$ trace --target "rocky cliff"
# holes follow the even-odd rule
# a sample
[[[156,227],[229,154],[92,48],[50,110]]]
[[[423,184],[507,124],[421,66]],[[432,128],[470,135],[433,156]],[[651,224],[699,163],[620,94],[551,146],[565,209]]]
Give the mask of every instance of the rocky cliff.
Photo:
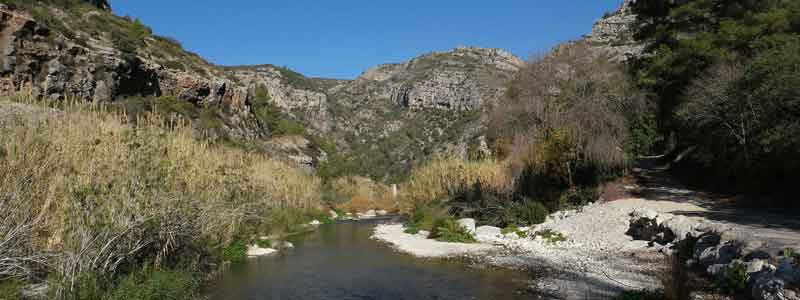
[[[633,8],[637,4],[637,0],[625,0],[618,10],[608,13],[595,23],[591,33],[585,39],[599,50],[606,53],[611,56],[613,60],[620,62],[625,61],[632,57],[636,57],[641,55],[645,49],[645,45],[637,41],[634,37],[636,26],[637,16]]]
[[[182,115],[194,121],[195,127],[211,133],[210,137],[262,150],[312,168],[318,168],[330,157],[335,160],[326,167],[332,173],[369,175],[378,179],[401,177],[410,166],[436,154],[445,153],[466,158],[478,152],[486,156],[481,111],[504,94],[506,84],[523,64],[522,60],[502,50],[461,47],[450,51],[429,53],[402,63],[381,65],[368,70],[355,80],[312,79],[287,69],[270,65],[227,67],[216,66],[183,48],[177,40],[153,34],[150,29],[135,19],[117,16],[110,12],[107,2],[90,0],[84,2],[1,0],[0,9],[0,94],[11,95],[23,93],[51,100],[80,99],[97,102],[108,102],[133,111],[154,109]]]
[[[404,63],[380,65],[365,72],[359,79],[386,84],[385,95],[394,102],[412,109],[432,108],[459,111],[466,111],[478,109],[487,101],[492,101],[502,96],[505,90],[505,84],[525,62],[504,50],[498,49],[460,47],[451,51],[443,52],[436,52],[418,57]]]
[[[295,87],[286,78],[281,68],[266,66],[243,69],[231,69],[214,66],[193,53],[185,51],[177,40],[155,35],[137,20],[119,17],[110,12],[105,1],[87,1],[84,5],[74,3],[67,5],[10,1],[0,6],[0,95],[28,94],[50,100],[81,99],[97,102],[109,102],[137,111],[159,104],[159,109],[195,120],[194,124],[215,139],[224,139],[240,144],[270,150],[271,128],[266,128],[253,111],[255,86],[264,87],[275,105],[285,110],[287,118],[292,118],[292,112],[298,110],[306,112],[324,129],[326,117],[325,93]],[[299,143],[307,147],[303,151],[316,155],[292,159],[305,164],[316,160],[320,150],[307,143]],[[294,158],[299,155],[294,153],[273,153],[284,158]]]
[[[488,155],[484,134],[485,129],[482,111],[504,95],[507,83],[525,62],[501,49],[460,47],[449,51],[429,53],[401,63],[378,65],[366,71],[354,81],[336,85],[328,89],[329,101],[332,123],[330,134],[345,157],[340,166],[347,172],[356,172],[379,179],[401,179],[411,166],[436,155],[456,156],[464,159]]]

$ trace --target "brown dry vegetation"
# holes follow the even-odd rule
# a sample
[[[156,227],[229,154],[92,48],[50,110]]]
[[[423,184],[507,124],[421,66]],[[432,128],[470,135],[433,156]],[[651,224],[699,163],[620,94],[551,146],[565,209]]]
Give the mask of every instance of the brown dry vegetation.
[[[354,176],[350,177],[342,177],[335,180],[332,185],[334,192],[340,199],[340,203],[336,204],[336,207],[346,212],[356,213],[357,212],[365,212],[372,209],[379,209],[391,212],[397,211],[397,205],[390,187],[384,184],[376,182],[368,178]]]
[[[620,66],[599,55],[582,41],[559,46],[546,55],[532,59],[512,83],[506,100],[492,111],[490,129],[495,149],[510,159],[511,167],[516,175],[530,168],[538,173],[553,174],[572,186],[577,169],[586,166],[609,169],[623,167],[630,158],[624,150],[629,140],[629,118],[647,109],[644,99],[623,71]]]
[[[509,175],[506,163],[491,160],[477,161],[463,161],[456,159],[435,159],[422,166],[413,170],[409,180],[401,187],[400,204],[401,211],[410,212],[416,208],[435,206],[447,201],[449,197],[465,186],[473,186],[477,181],[496,190],[507,191],[512,184],[512,179]]]
[[[215,261],[215,256],[232,241],[263,230],[270,214],[282,209],[302,209],[317,208],[319,204],[319,183],[316,178],[265,157],[235,149],[212,145],[196,139],[190,126],[180,121],[164,126],[165,120],[153,115],[142,117],[134,127],[121,122],[122,118],[101,108],[69,104],[59,116],[39,123],[0,128],[0,220],[0,280],[50,281],[54,297],[74,298],[86,276],[108,279],[144,264],[160,267],[180,263],[202,269],[205,263]]]

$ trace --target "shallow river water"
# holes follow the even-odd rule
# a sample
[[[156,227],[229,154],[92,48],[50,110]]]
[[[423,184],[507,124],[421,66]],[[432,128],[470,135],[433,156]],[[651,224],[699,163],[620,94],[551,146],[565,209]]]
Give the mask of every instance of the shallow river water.
[[[205,287],[206,294],[211,300],[256,299],[430,299],[529,299],[531,295],[524,295],[525,283],[530,277],[523,273],[500,269],[478,268],[456,261],[419,259],[395,251],[385,245],[370,239],[375,222],[347,223],[321,226],[317,231],[292,239],[295,248],[274,256],[252,259],[246,264],[234,268]]]

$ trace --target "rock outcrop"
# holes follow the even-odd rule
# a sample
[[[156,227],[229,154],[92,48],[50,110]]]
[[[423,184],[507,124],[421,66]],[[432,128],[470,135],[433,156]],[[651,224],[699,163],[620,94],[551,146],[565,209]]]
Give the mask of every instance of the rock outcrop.
[[[691,259],[686,263],[701,267],[711,276],[725,282],[742,280],[752,297],[758,300],[796,299],[795,293],[788,289],[789,285],[800,283],[800,257],[796,253],[797,249],[787,249],[780,253],[770,253],[765,250],[763,242],[747,233],[729,227],[707,222],[692,221],[685,217],[666,213],[656,213],[652,211],[640,210],[632,213],[631,224],[628,234],[636,239],[650,241],[655,245],[661,245],[663,251],[670,253],[683,249],[691,254]],[[743,270],[744,276],[739,275],[738,270]]]
[[[451,51],[430,53],[401,64],[379,65],[365,72],[359,79],[384,83],[386,86],[383,93],[394,102],[410,109],[424,109],[428,108],[459,111],[477,110],[486,102],[493,101],[501,97],[505,91],[504,83],[523,66],[524,62],[515,56],[503,50],[471,47],[459,47]]]
[[[606,14],[603,18],[596,22],[592,30],[591,34],[586,37],[587,42],[601,51],[606,53],[611,56],[613,60],[620,62],[642,55],[646,46],[634,38],[636,27],[637,16],[634,11],[633,7],[637,0],[625,0],[623,4],[618,10]]]

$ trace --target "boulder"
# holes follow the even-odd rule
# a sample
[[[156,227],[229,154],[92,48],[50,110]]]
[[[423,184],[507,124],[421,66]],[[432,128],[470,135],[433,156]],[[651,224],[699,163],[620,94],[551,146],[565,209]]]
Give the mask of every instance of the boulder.
[[[778,278],[773,275],[765,275],[757,279],[751,290],[751,295],[754,300],[786,300],[785,289],[785,282]]]
[[[278,248],[279,249],[290,249],[294,248],[294,247],[293,243],[287,241],[283,241],[281,242],[277,242],[274,246]]]
[[[725,244],[721,244],[716,246],[707,248],[701,252],[698,258],[698,261],[701,265],[708,266],[716,264],[729,264],[735,259],[741,256],[742,245],[735,241],[732,241]]]
[[[377,215],[375,210],[369,210],[364,213],[357,213],[357,217],[361,219],[364,219],[375,218]]]
[[[497,227],[491,226],[480,226],[475,229],[475,237],[477,241],[482,242],[493,242],[498,240],[502,238],[502,229]]]
[[[247,249],[246,255],[249,257],[255,257],[269,255],[277,252],[277,250],[269,248],[263,248],[259,247],[256,245],[249,245]]]
[[[780,278],[784,280],[789,283],[793,283],[800,282],[800,269],[796,266],[794,258],[784,257],[779,262],[777,266],[776,275]]]
[[[384,216],[388,214],[389,213],[385,210],[377,210],[376,213],[378,216]]]
[[[655,219],[658,215],[656,211],[648,209],[639,210],[637,209],[631,213],[632,218],[635,219],[642,219],[642,218],[651,220]]]
[[[312,220],[309,224],[309,225],[316,226],[320,225],[321,223],[320,221],[315,219],[316,220]]]
[[[682,241],[688,237],[692,237],[696,236],[693,226],[693,222],[688,218],[684,216],[675,216],[667,220],[663,221],[663,227],[667,228],[674,236],[674,240],[666,242],[678,242]]]
[[[748,274],[760,272],[761,271],[766,267],[767,263],[765,260],[759,259],[753,259],[752,261],[746,262],[741,262],[745,265],[747,269],[746,271]]]
[[[790,300],[800,300],[800,296],[797,292],[790,290],[786,289],[788,290],[784,290],[784,295],[785,299]]]
[[[473,235],[476,231],[476,222],[474,219],[468,218],[465,218],[457,220],[458,225],[465,229],[465,230]]]
[[[330,218],[335,220],[336,219],[339,217],[338,213],[332,210],[330,210],[329,213]]]

